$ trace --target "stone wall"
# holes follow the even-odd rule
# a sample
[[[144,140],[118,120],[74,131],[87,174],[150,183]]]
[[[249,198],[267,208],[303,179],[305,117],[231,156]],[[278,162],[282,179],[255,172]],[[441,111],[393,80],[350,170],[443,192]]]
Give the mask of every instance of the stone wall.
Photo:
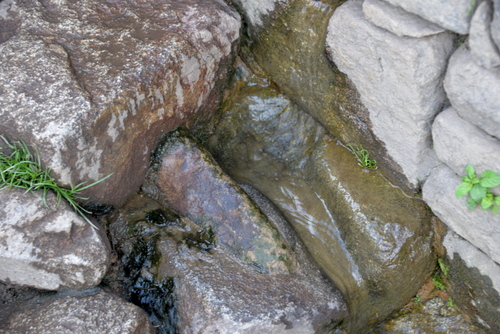
[[[423,198],[433,211],[449,228],[444,243],[449,261],[453,264],[450,275],[452,296],[475,313],[475,322],[497,333],[500,327],[498,303],[500,290],[500,216],[480,209],[468,210],[465,198],[456,199],[455,192],[468,164],[474,165],[478,176],[487,169],[500,173],[500,1],[482,1],[460,0],[446,3],[433,0],[420,1],[404,0],[350,0],[337,9],[330,20],[327,41],[327,54],[338,68],[352,80],[370,114],[373,132],[385,145],[389,154],[401,167],[409,181],[417,188],[422,187]],[[499,186],[492,191],[498,195]]]

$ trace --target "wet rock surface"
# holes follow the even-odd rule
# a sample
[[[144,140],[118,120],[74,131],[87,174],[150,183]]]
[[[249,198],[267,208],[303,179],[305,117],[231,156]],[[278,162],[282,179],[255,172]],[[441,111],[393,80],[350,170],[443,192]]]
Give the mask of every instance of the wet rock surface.
[[[404,305],[417,291],[433,269],[433,256],[428,238],[430,234],[429,214],[420,200],[406,197],[400,190],[391,186],[377,173],[364,171],[357,163],[351,152],[327,135],[326,131],[296,105],[282,95],[271,89],[253,84],[241,89],[240,93],[225,109],[214,135],[208,140],[208,146],[228,173],[238,181],[251,184],[271,200],[283,213],[318,264],[345,295],[350,308],[351,315],[348,332],[361,332],[367,330]]]
[[[84,195],[96,202],[119,206],[140,188],[149,160],[149,156],[159,136],[164,132],[203,116],[207,118],[220,102],[218,93],[227,73],[234,44],[239,36],[240,16],[222,1],[143,1],[139,3],[123,1],[43,2],[31,0],[9,0],[0,3],[0,82],[9,84],[0,87],[0,133],[11,140],[22,139],[38,149],[43,163],[52,169],[52,174],[62,185],[77,184],[83,181],[91,182],[113,173],[113,177],[87,190]]]
[[[36,334],[68,333],[85,334],[90,333],[129,334],[153,334],[155,331],[144,311],[109,292],[97,288],[83,291],[67,290],[56,294],[42,295],[26,301],[16,303],[13,313],[4,318],[0,319],[0,333],[31,333]]]
[[[270,225],[266,218],[258,208],[230,177],[226,175],[213,159],[209,153],[199,146],[193,138],[182,132],[176,131],[168,137],[155,154],[155,159],[143,186],[144,192],[148,195],[176,211],[180,215],[188,217],[202,228],[210,228],[217,237],[218,245],[241,259],[250,263],[266,273],[285,273],[293,268],[294,259],[288,247],[275,228]]]
[[[55,195],[51,193],[47,193],[47,207],[42,203],[42,193],[27,193],[21,189],[3,189],[0,193],[0,250],[0,280],[24,286],[48,290],[56,290],[61,288],[82,289],[98,285],[109,267],[110,255],[109,243],[102,229],[95,229],[63,201],[59,205]]]
[[[115,247],[123,256],[122,278],[130,281],[133,296],[148,281],[148,291],[165,291],[164,286],[169,281],[169,301],[159,298],[148,305],[153,322],[159,328],[161,333],[325,333],[337,328],[347,315],[346,307],[340,294],[314,265],[286,222],[258,192],[250,187],[243,186],[263,208],[295,252],[298,264],[293,272],[286,274],[267,274],[232,255],[217,246],[206,248],[200,242],[200,229],[189,218],[169,217],[160,224],[151,219],[150,213],[167,208],[145,197],[136,197],[119,213],[110,219],[109,227]],[[148,301],[148,297],[144,291],[142,301]]]

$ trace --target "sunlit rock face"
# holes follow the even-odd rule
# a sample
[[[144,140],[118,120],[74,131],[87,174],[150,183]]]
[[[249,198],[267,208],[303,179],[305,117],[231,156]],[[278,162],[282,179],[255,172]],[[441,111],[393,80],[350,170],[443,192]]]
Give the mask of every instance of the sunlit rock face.
[[[335,140],[307,114],[285,97],[272,89],[251,83],[234,96],[231,103],[225,108],[214,134],[208,141],[209,147],[227,172],[238,181],[251,184],[269,198],[283,213],[311,254],[327,275],[343,292],[350,307],[349,332],[360,333],[370,328],[401,307],[414,295],[433,269],[433,254],[430,244],[430,214],[420,199],[408,197],[399,189],[390,185],[379,173],[362,169],[350,151]]]
[[[10,139],[22,139],[38,149],[43,163],[52,169],[53,176],[63,185],[91,182],[113,173],[112,177],[85,192],[90,201],[119,206],[139,188],[148,165],[150,153],[162,133],[201,116],[208,117],[207,111],[215,110],[219,102],[218,92],[225,75],[234,45],[239,36],[240,16],[222,1],[152,1],[133,2],[71,1],[43,2],[27,0],[10,0],[0,2],[0,83],[0,133]]]

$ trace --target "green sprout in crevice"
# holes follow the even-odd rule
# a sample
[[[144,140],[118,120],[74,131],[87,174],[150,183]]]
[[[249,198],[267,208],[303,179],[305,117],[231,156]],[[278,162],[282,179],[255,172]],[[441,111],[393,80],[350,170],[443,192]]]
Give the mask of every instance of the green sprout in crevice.
[[[10,150],[10,155],[5,154],[0,146],[0,190],[7,188],[17,188],[24,189],[28,192],[33,192],[38,190],[43,191],[42,196],[42,201],[45,206],[49,207],[46,198],[49,191],[54,191],[57,197],[57,204],[61,203],[61,199],[65,199],[73,209],[85,219],[92,227],[97,228],[84,213],[91,213],[75,201],[80,200],[85,200],[86,198],[80,197],[78,193],[95,185],[103,181],[111,176],[111,174],[89,185],[85,185],[85,182],[79,184],[68,189],[60,187],[50,175],[50,168],[42,168],[38,153],[32,154],[26,144],[22,141],[10,142],[4,137],[0,136]]]
[[[355,156],[358,161],[358,163],[361,167],[372,170],[377,170],[378,167],[375,160],[374,159],[370,159],[369,154],[369,152],[360,145],[355,146],[349,145],[347,145],[347,146]]]
[[[493,214],[497,214],[499,212],[500,202],[500,196],[496,196],[491,192],[491,188],[500,185],[500,176],[498,173],[488,170],[484,171],[481,175],[481,177],[477,177],[476,172],[473,166],[469,164],[466,168],[467,175],[461,178],[463,182],[456,188],[455,194],[458,199],[468,194],[467,201],[467,205],[470,210],[474,210],[480,203],[483,210],[491,210]]]

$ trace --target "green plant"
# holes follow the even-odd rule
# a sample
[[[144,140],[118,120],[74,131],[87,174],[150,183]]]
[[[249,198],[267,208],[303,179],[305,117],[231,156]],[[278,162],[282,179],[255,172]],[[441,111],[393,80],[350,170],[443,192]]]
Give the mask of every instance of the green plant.
[[[378,168],[376,164],[376,160],[370,159],[369,154],[369,152],[360,145],[355,146],[349,145],[347,145],[355,156],[359,163],[358,164],[364,168],[372,170],[376,170]]]
[[[39,190],[43,191],[42,198],[42,202],[49,208],[46,198],[47,194],[51,190],[55,192],[59,206],[61,199],[65,199],[73,209],[85,219],[91,226],[96,227],[84,213],[91,213],[75,201],[84,198],[77,195],[78,193],[99,183],[111,176],[111,174],[89,185],[83,185],[86,183],[81,183],[68,189],[60,187],[50,175],[50,168],[42,169],[38,151],[34,156],[30,151],[28,147],[23,141],[19,141],[11,143],[4,137],[0,136],[11,151],[11,155],[5,155],[0,146],[0,190],[7,188],[18,188],[25,189],[27,193]]]
[[[456,188],[455,194],[458,199],[468,194],[467,203],[470,210],[475,209],[479,203],[483,210],[492,210],[493,214],[497,214],[499,212],[500,200],[500,196],[495,196],[490,189],[496,186],[500,185],[500,175],[495,172],[488,170],[482,173],[480,179],[476,174],[474,167],[468,164],[466,168],[467,175],[461,178],[463,182]]]
[[[438,269],[435,274],[432,280],[436,288],[441,290],[446,291],[446,285],[444,281],[448,276],[450,268],[449,267],[445,262],[443,258],[438,258],[437,263],[438,261]]]

